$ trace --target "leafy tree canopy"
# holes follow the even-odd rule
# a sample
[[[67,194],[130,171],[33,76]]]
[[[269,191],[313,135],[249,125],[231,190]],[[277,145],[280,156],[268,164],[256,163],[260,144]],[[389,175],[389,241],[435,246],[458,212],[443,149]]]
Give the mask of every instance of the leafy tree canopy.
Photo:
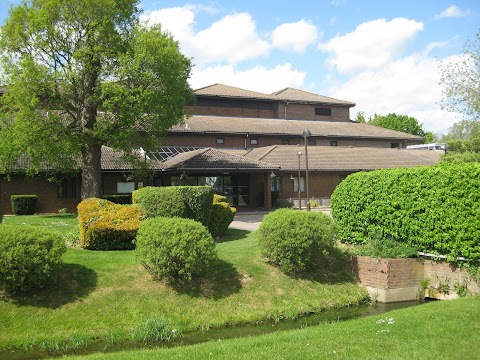
[[[0,162],[6,168],[25,152],[29,155],[33,169],[37,171],[48,164],[59,170],[74,167],[80,154],[82,173],[82,198],[98,196],[101,190],[100,154],[102,145],[128,151],[139,146],[150,148],[172,126],[184,119],[186,103],[194,98],[187,81],[191,70],[191,61],[180,52],[178,43],[158,26],[146,28],[139,23],[139,0],[22,0],[18,6],[11,8],[8,19],[0,30],[0,53],[2,53],[3,83],[7,85],[7,91],[1,99]]]
[[[395,113],[391,113],[387,115],[381,115],[375,114],[369,118],[368,122],[369,124],[389,129],[400,131],[411,134],[420,136],[425,137],[425,132],[422,127],[415,118],[405,115],[398,115]]]
[[[460,61],[454,63],[442,64],[442,75],[439,83],[444,87],[443,92],[444,98],[442,104],[443,108],[452,111],[460,113],[464,115],[465,119],[480,121],[480,30],[472,42],[470,39],[465,45],[462,57]]]

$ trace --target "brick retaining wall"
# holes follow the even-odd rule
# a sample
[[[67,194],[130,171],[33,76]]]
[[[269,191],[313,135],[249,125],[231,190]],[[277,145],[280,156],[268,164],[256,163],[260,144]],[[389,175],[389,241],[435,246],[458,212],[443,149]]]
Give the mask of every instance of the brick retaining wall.
[[[351,272],[367,289],[372,299],[383,303],[414,300],[419,298],[430,297],[440,299],[450,299],[458,297],[457,291],[472,294],[480,293],[480,286],[468,273],[465,269],[459,269],[442,260],[432,260],[423,258],[413,259],[396,259],[374,258],[366,256],[351,256]]]

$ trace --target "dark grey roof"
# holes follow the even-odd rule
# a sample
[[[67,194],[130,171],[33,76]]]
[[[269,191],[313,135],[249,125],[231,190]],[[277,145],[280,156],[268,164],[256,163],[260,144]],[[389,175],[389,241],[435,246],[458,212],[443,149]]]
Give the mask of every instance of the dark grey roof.
[[[402,149],[359,147],[308,146],[308,162],[309,170],[314,171],[353,171],[405,167],[428,166],[437,164],[441,158],[441,152],[422,150],[415,151]],[[298,171],[298,157],[297,153],[301,150],[300,165],[302,170],[305,170],[305,150],[303,146],[287,145],[275,145],[273,146],[253,149],[244,156],[259,161],[264,161],[279,166],[281,170],[290,171]]]
[[[199,115],[193,115],[184,121],[184,125],[179,125],[172,127],[169,131],[173,133],[195,133],[240,134],[284,135],[303,136],[303,129],[308,128],[314,137],[334,138],[383,139],[396,139],[422,141],[422,137],[379,127],[367,124],[347,121],[319,121],[249,118]]]
[[[238,170],[246,171],[265,170],[274,170],[279,168],[278,166],[272,165],[265,161],[258,161],[254,159],[240,156],[224,152],[223,151],[211,148],[205,148],[188,152],[180,153],[166,161],[163,164],[165,170],[227,170],[231,171]]]
[[[351,107],[355,106],[355,103],[325,96],[301,90],[292,88],[286,88],[270,94],[274,97],[286,101],[290,101],[295,102],[316,104],[335,105],[341,105]]]

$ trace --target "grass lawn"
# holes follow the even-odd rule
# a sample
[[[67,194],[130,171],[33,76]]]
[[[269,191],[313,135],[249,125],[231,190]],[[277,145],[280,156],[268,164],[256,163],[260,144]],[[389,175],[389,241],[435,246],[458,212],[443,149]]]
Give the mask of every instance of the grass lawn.
[[[87,356],[66,357],[72,360],[113,359],[117,360],[138,359],[353,359],[478,359],[478,335],[480,331],[480,295],[456,300],[431,303],[416,307],[393,311],[387,314],[343,322],[332,323],[303,329],[270,334],[256,337],[214,341],[197,345],[166,349],[140,350],[107,354],[98,353]]]
[[[46,227],[57,231],[62,233],[62,234],[74,228],[78,224],[77,215],[75,214],[47,214],[45,215],[36,215],[14,216],[0,216],[0,224],[15,225],[32,225]]]
[[[48,349],[80,347],[84,344],[99,341],[119,342],[131,339],[135,329],[148,319],[164,319],[174,328],[187,332],[244,323],[253,323],[270,319],[294,318],[301,314],[361,303],[366,297],[366,291],[344,272],[338,270],[341,260],[335,260],[309,279],[295,279],[285,276],[275,268],[265,263],[259,252],[255,233],[239,230],[231,230],[224,242],[217,244],[219,262],[208,276],[188,286],[172,288],[161,282],[154,281],[136,260],[134,251],[92,251],[70,248],[65,257],[61,271],[49,288],[29,296],[0,300],[0,349],[15,348],[43,348]],[[38,223],[62,231],[73,228],[76,224],[73,218],[65,215],[4,217],[3,223]]]

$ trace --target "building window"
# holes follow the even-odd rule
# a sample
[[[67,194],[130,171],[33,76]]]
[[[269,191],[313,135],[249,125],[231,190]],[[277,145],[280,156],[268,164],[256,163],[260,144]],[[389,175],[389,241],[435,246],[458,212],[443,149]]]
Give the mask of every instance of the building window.
[[[58,197],[61,198],[76,198],[76,179],[74,178],[66,178],[68,179],[63,179],[58,185]]]
[[[253,145],[258,145],[258,139],[250,139],[250,144]]]
[[[330,146],[337,146],[338,145],[336,140],[331,140],[330,142]]]
[[[282,192],[282,178],[281,176],[277,176],[273,178],[271,184],[272,182],[272,187],[271,191],[274,192]]]
[[[400,148],[400,143],[391,143],[391,148]]]
[[[317,107],[319,108],[315,108],[315,115],[318,116],[331,116],[331,108],[325,108]]]
[[[300,177],[300,192],[305,192],[305,177]],[[296,193],[298,193],[298,177],[294,177],[294,187],[293,191]]]
[[[221,145],[224,144],[224,138],[222,137],[217,137],[216,139],[216,143],[217,145]]]
[[[316,144],[316,139],[313,139],[309,138],[308,141],[308,145],[315,146]]]
[[[282,139],[282,145],[289,145],[290,143],[290,139]]]
[[[135,189],[135,182],[117,182],[117,193],[120,194],[128,194],[132,193]]]

